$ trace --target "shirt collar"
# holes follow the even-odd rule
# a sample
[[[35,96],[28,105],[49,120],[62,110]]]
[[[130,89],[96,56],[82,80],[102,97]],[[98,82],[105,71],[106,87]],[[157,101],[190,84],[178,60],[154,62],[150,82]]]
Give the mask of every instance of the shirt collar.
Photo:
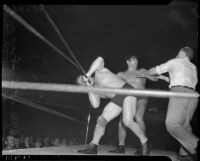
[[[191,60],[187,57],[186,57],[182,59],[186,60],[190,61]]]
[[[177,58],[179,59],[186,60],[190,61],[191,60],[187,57],[183,58]]]

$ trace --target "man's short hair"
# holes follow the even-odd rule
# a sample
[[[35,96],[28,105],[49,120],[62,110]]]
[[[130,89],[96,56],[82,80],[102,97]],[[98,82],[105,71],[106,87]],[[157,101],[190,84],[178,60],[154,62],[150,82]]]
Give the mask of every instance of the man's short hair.
[[[129,56],[125,56],[125,61],[127,61],[131,59],[134,59],[138,61],[137,57],[134,55],[127,55]]]
[[[187,56],[190,60],[193,58],[194,54],[194,52],[192,48],[188,47],[184,47],[180,49],[185,52]]]

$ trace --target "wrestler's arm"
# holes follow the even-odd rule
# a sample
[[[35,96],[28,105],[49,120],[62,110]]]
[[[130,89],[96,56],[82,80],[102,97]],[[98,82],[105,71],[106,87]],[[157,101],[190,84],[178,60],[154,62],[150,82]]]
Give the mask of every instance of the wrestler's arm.
[[[141,78],[146,78],[152,81],[158,81],[158,78],[154,75],[152,73],[152,75],[148,73],[149,72],[145,69],[141,69],[139,73],[138,73],[136,77]]]
[[[94,108],[98,108],[100,104],[100,97],[98,96],[99,95],[91,92],[88,93],[89,100],[91,104]],[[78,76],[78,78],[76,80],[77,84],[78,84],[82,86],[87,86],[89,87],[94,86],[94,79],[92,78],[89,79],[91,80],[86,81],[85,82],[83,77],[85,76]]]
[[[90,102],[93,107],[94,108],[98,108],[100,104],[100,98],[97,94],[93,93],[88,93],[88,95]]]
[[[123,72],[120,72],[116,74],[117,76],[123,79],[124,79],[123,76]]]
[[[88,93],[88,96],[91,104],[94,108],[98,108],[100,105],[100,98],[108,98],[108,96],[101,94],[92,93]]]
[[[160,79],[161,79],[169,83],[170,81],[169,77],[163,75],[159,75],[156,70],[156,67],[154,67],[150,69],[147,71],[148,76],[149,75],[158,75],[157,78]]]
[[[98,94],[91,92],[88,93],[89,100],[91,104],[93,107],[94,108],[98,108],[100,104],[100,98]],[[87,81],[86,84],[88,87],[95,86],[94,79],[90,79],[90,81]]]
[[[147,74],[150,75],[158,75],[158,74],[155,67],[152,68],[148,70],[147,69]]]
[[[165,73],[169,71],[171,66],[172,66],[176,63],[176,59],[172,59],[168,61],[167,62],[155,67],[151,68],[148,70],[147,70],[146,74],[148,75],[152,75],[157,77],[158,78],[167,81],[165,82],[170,82],[170,78],[160,74]]]
[[[156,78],[161,79],[169,83],[170,81],[169,77],[162,75],[160,75]]]
[[[101,66],[102,66],[103,62],[104,64],[104,59],[102,57],[98,57],[98,58],[94,60],[90,67],[90,68],[86,74],[87,77],[91,77],[94,72]]]

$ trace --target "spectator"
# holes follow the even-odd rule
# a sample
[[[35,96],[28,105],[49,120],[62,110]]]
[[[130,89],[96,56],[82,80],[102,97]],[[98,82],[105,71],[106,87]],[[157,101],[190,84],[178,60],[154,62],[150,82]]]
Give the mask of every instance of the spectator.
[[[60,144],[61,147],[65,147],[67,143],[66,144],[66,140],[67,139],[63,138]]]
[[[20,147],[22,148],[26,148],[24,146],[24,135],[22,134],[19,139],[20,143]]]
[[[34,140],[33,136],[30,136],[29,139],[29,144],[32,149],[34,146]]]
[[[45,137],[43,140],[43,143],[44,147],[50,147],[50,141],[49,137]]]
[[[42,147],[42,143],[40,142],[35,142],[35,148],[41,148]]]
[[[52,137],[50,137],[50,146],[54,146],[54,138]]]
[[[15,137],[14,140],[14,148],[16,149],[20,149],[20,141],[19,137]]]
[[[31,148],[30,143],[29,137],[27,135],[24,139],[24,146],[23,144],[24,148]]]
[[[39,136],[36,137],[35,147],[38,148],[42,147],[42,138]]]
[[[8,135],[6,139],[6,145],[5,150],[10,150],[14,149],[14,136],[10,135]]]
[[[53,142],[53,146],[56,147],[58,147],[60,144],[60,139],[59,138],[55,138]]]
[[[77,145],[78,143],[77,139],[75,138],[73,138],[73,145]]]
[[[5,149],[6,145],[6,143],[5,145],[6,141],[5,137],[2,137],[2,149]]]

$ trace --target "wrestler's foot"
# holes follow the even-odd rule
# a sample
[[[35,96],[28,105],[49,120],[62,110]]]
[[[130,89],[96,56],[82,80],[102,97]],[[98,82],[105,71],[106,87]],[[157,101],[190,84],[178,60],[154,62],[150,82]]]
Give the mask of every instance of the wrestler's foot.
[[[108,151],[111,153],[125,153],[125,146],[123,145],[118,145],[116,148],[116,149]]]
[[[81,149],[76,152],[80,153],[84,153],[86,151],[88,151],[86,150],[90,147],[89,146],[88,144],[87,147],[85,149]]]
[[[142,146],[141,143],[135,152],[134,155],[138,156],[142,155]]]
[[[149,155],[151,150],[150,144],[148,140],[147,142],[145,142],[142,146],[142,155]]]
[[[90,143],[86,149],[78,150],[79,153],[92,154],[97,154],[97,145],[92,143],[91,144]]]
[[[178,155],[176,158],[177,160],[182,161],[197,161],[197,154],[192,154],[190,155]]]

